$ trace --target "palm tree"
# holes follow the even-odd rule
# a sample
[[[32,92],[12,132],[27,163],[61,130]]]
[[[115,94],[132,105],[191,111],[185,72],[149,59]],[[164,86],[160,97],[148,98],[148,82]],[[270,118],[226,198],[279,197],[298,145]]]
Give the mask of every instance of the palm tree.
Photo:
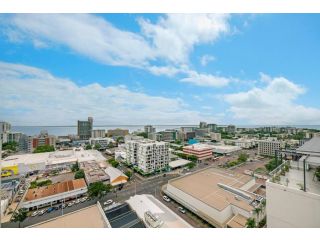
[[[19,228],[21,227],[21,223],[27,218],[27,210],[23,208],[22,208],[17,211],[19,212],[14,212],[13,216],[12,217],[11,221],[15,222],[19,222]]]
[[[262,210],[261,208],[256,208],[253,210],[254,212],[257,216],[257,220],[259,221],[259,217],[260,213]]]

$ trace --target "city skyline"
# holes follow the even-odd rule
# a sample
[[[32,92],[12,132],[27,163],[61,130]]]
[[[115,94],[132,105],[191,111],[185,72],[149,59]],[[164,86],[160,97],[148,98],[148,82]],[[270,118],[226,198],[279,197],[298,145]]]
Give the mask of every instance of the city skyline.
[[[319,100],[317,96],[320,83],[316,81],[320,71],[315,69],[320,51],[318,41],[320,33],[317,28],[318,15],[296,14],[144,14],[68,14],[41,14],[13,15],[1,14],[0,19],[0,81],[1,119],[18,126],[28,125],[32,126],[46,125],[55,126],[74,125],[78,120],[93,116],[97,125],[140,125],[149,123],[156,125],[193,125],[202,120],[220,124],[251,125],[318,125],[320,118]]]

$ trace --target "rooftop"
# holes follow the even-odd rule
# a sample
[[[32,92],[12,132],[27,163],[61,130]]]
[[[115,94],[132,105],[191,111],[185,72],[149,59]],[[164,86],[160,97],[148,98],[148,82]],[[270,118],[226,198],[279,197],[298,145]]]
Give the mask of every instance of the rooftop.
[[[296,150],[296,151],[300,153],[313,155],[318,156],[320,156],[320,137],[313,137],[313,138],[306,142],[300,147]]]
[[[169,180],[169,184],[190,195],[195,198],[216,209],[221,211],[227,207],[231,204],[243,209],[247,211],[251,211],[254,207],[246,200],[241,198],[236,199],[234,194],[229,191],[224,189],[222,186],[227,186],[250,196],[253,200],[255,196],[245,191],[246,190],[244,185],[253,180],[255,180],[250,176],[238,173],[234,173],[230,171],[226,170],[222,170],[214,168],[206,168],[206,169],[183,176],[173,180]]]
[[[132,197],[128,200],[127,201],[131,207],[135,210],[140,218],[141,219],[145,219],[144,214],[146,213],[145,212],[149,211],[153,214],[159,217],[163,222],[162,228],[189,228],[191,227],[188,223],[175,213],[154,197],[151,195],[144,194],[142,195],[136,195]]]
[[[127,203],[120,205],[110,209],[105,212],[105,213],[112,228],[145,228],[145,226],[141,220],[140,220],[135,211],[133,211]]]
[[[46,165],[51,165],[65,163],[70,162],[83,161],[96,160],[101,161],[105,161],[105,159],[99,151],[95,150],[85,150],[77,148],[77,149],[61,151],[50,152],[40,153],[33,153],[14,155],[6,157],[2,162],[3,167],[16,165],[21,164],[37,164],[42,163]]]
[[[184,166],[191,162],[191,161],[183,159],[179,159],[174,161],[169,162],[169,166],[172,168],[174,168]]]
[[[24,200],[26,202],[43,198],[70,191],[78,189],[87,187],[85,182],[84,179],[75,179],[77,180],[73,180],[60,183],[53,184],[48,186],[40,187],[32,189],[29,189]]]
[[[106,227],[106,223],[101,212],[99,210],[96,204],[92,206],[88,207],[56,218],[31,226],[31,228],[102,228]]]

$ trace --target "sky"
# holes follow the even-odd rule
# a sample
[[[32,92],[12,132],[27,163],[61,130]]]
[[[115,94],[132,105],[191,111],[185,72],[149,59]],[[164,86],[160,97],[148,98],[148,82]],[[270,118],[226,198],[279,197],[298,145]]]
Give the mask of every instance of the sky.
[[[307,125],[320,124],[320,43],[320,14],[0,14],[0,121],[7,121],[16,126],[49,125],[75,125],[77,120],[92,116],[95,124],[130,124],[134,125],[153,124],[197,124],[201,121],[220,124],[253,125]]]

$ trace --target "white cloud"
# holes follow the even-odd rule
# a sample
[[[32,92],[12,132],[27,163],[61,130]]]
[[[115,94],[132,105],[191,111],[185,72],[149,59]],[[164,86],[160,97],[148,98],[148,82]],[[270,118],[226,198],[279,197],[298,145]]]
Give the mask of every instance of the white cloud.
[[[157,23],[153,24],[148,20],[141,18],[139,22],[142,28],[143,34],[150,38],[155,49],[158,55],[175,63],[184,63],[188,61],[188,55],[195,45],[203,43],[212,43],[220,37],[221,35],[229,32],[230,28],[228,23],[229,15],[225,14],[169,14],[164,17],[161,17]]]
[[[204,55],[200,58],[200,62],[202,66],[206,66],[210,61],[214,61],[215,59],[215,57],[210,55]]]
[[[211,75],[212,74],[201,74],[197,72],[193,71],[189,71],[188,75],[189,76],[180,80],[182,82],[190,83],[195,85],[205,87],[203,86],[214,87],[222,87],[228,85],[231,80],[231,79],[223,77]]]
[[[267,85],[261,89],[256,87],[246,92],[242,92],[233,94],[229,94],[224,96],[225,101],[231,105],[229,111],[234,114],[234,118],[245,120],[249,123],[258,124],[318,124],[320,120],[320,109],[316,108],[308,107],[295,103],[298,97],[306,92],[305,88],[294,83],[282,77],[273,78],[267,77],[268,81],[265,81]],[[265,80],[267,75],[264,75]]]
[[[203,119],[215,121],[211,117],[205,116],[196,111],[189,110],[188,106],[179,98],[170,98],[158,96],[153,96],[140,92],[134,92],[122,85],[118,86],[109,86],[105,87],[95,83],[83,86],[79,86],[70,80],[56,77],[44,70],[23,65],[0,62],[0,100],[1,104],[0,109],[0,115],[5,119],[15,125],[56,125],[73,124],[79,119],[83,119],[89,116],[94,116],[96,124],[142,124],[146,123],[159,124],[193,124]]]
[[[73,52],[87,57],[103,64],[109,65],[134,67],[146,70],[155,75],[164,75],[172,77],[179,73],[187,75],[186,81],[190,83],[195,83],[193,80],[196,76],[191,76],[186,71],[190,53],[196,45],[206,43],[211,43],[217,40],[221,35],[229,33],[230,29],[228,21],[230,15],[222,14],[168,14],[160,17],[156,23],[152,23],[146,19],[140,18],[139,22],[141,29],[140,34],[122,30],[114,26],[103,18],[95,15],[85,14],[15,14],[0,18],[0,24],[4,27],[4,31],[9,41],[17,43],[28,41],[32,43],[36,48],[53,47],[57,47],[61,46],[70,48]],[[220,86],[221,79],[215,80],[212,75],[198,74],[197,78],[204,79],[200,82],[209,82],[209,84],[200,84],[196,80],[196,85],[201,86]],[[162,66],[154,63],[158,61],[166,63]],[[212,57],[207,56],[205,62],[211,61]],[[220,83],[215,84],[216,81]]]

